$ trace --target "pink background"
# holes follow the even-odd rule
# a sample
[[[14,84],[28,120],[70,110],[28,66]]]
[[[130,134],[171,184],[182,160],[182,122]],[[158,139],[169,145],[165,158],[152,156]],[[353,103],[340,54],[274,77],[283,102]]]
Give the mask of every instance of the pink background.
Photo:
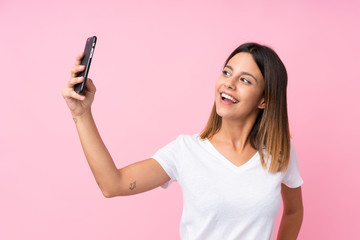
[[[234,48],[247,41],[256,41],[273,47],[286,65],[289,77],[288,104],[292,140],[299,156],[302,176],[304,180],[303,193],[305,216],[299,239],[355,239],[359,234],[359,178],[360,160],[358,151],[360,114],[358,105],[360,92],[359,58],[360,54],[360,4],[355,1],[273,1],[61,1],[26,1],[0,0],[0,67],[1,71],[0,118],[0,202],[0,239],[177,239],[182,207],[181,190],[178,184],[172,185],[168,190],[158,189],[135,196],[105,199],[99,191],[84,157],[73,121],[61,95],[76,55],[82,51],[87,37],[97,34],[98,42],[90,74],[98,90],[92,109],[100,132],[119,168],[151,156],[160,148],[181,134],[193,134],[201,131],[206,123],[214,100],[214,86],[226,58]]]

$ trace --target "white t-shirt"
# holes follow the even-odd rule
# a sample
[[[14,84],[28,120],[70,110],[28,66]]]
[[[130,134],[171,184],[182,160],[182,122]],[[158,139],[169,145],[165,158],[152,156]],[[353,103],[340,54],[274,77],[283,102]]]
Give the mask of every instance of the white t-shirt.
[[[163,188],[167,188],[171,182],[176,181],[180,184],[183,194],[183,212],[180,225],[180,235],[182,240],[230,240],[239,239],[243,240],[272,239],[276,218],[281,206],[281,182],[291,188],[301,187],[303,181],[300,175],[298,160],[292,144],[291,149],[289,166],[286,172],[270,173],[261,166],[259,151],[246,163],[238,167],[225,158],[212,144],[208,139],[202,140],[197,133],[193,135],[179,135],[178,138],[156,152],[152,158],[157,160],[171,179]]]

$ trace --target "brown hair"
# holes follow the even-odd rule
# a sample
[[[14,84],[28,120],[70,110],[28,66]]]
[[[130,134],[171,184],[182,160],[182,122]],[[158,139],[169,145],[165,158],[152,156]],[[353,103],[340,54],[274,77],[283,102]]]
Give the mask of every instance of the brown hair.
[[[290,156],[290,138],[287,109],[287,99],[286,95],[287,79],[287,72],[284,65],[276,53],[271,48],[255,43],[246,43],[241,45],[232,52],[225,62],[224,67],[232,57],[241,52],[246,52],[251,54],[260,70],[264,78],[265,82],[264,96],[265,102],[265,108],[261,109],[250,133],[250,145],[259,151],[262,166],[266,169],[270,156],[272,160],[269,168],[269,172],[276,172],[285,171],[288,165]],[[222,118],[216,113],[216,105],[214,104],[208,122],[200,135],[200,139],[211,138],[221,129]],[[265,155],[263,151],[265,149]]]

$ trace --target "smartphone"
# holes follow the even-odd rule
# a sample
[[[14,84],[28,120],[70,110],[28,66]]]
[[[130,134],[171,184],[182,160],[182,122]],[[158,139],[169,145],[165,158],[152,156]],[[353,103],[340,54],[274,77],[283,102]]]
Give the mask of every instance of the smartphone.
[[[89,37],[86,42],[84,53],[84,55],[83,57],[80,65],[85,65],[85,70],[77,74],[77,77],[83,76],[84,77],[84,81],[75,85],[74,88],[75,92],[80,93],[78,94],[83,94],[85,87],[86,82],[90,67],[91,62],[93,55],[97,39],[96,35],[92,37]]]

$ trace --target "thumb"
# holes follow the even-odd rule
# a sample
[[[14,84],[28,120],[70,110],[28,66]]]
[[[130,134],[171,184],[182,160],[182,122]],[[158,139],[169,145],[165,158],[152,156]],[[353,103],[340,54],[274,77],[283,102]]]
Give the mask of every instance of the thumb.
[[[87,78],[86,85],[87,90],[92,93],[95,93],[96,92],[96,88],[92,80],[93,79]]]

